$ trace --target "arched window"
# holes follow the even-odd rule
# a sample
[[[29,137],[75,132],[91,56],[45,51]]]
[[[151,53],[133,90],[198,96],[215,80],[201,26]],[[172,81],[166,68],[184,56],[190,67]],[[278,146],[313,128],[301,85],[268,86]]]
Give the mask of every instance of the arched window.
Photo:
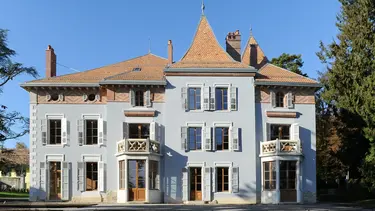
[[[277,92],[276,95],[276,107],[284,107],[284,97],[285,97],[284,93],[280,92]]]
[[[135,93],[135,106],[144,106],[144,92],[141,90],[137,90]]]

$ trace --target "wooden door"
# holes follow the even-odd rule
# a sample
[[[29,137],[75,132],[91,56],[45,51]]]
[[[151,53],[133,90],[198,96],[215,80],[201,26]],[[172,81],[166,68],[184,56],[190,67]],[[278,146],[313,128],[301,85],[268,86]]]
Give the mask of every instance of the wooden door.
[[[50,180],[49,187],[49,199],[52,200],[60,200],[61,198],[61,162],[50,162],[49,167],[49,182]]]
[[[202,168],[200,168],[192,167],[194,168],[190,168],[190,200],[194,201],[198,201],[202,200]]]
[[[145,160],[128,160],[128,181],[129,197],[129,201],[145,201],[146,190],[145,189],[145,175],[146,171],[145,166]]]
[[[296,161],[280,161],[280,202],[296,202],[297,200],[296,182]]]

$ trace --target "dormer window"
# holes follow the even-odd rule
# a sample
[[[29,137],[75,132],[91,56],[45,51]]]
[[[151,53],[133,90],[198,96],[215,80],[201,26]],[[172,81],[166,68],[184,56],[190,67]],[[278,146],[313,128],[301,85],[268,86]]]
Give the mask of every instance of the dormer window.
[[[135,69],[134,67],[132,71],[134,72],[138,72],[141,71],[141,68],[137,67]]]
[[[283,92],[277,92],[276,95],[276,107],[284,107],[284,98],[285,96]]]

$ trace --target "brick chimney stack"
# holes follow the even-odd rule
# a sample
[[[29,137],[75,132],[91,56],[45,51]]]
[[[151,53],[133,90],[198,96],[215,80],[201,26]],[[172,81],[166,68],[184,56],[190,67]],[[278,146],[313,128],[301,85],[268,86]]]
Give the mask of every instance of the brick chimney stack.
[[[48,47],[46,51],[46,78],[55,77],[56,75],[56,53],[55,55],[54,50],[49,44]]]
[[[173,47],[172,40],[168,40],[168,64],[171,65],[173,64]]]
[[[238,29],[234,32],[229,32],[226,38],[226,50],[229,55],[235,60],[240,62],[241,60],[241,35]]]

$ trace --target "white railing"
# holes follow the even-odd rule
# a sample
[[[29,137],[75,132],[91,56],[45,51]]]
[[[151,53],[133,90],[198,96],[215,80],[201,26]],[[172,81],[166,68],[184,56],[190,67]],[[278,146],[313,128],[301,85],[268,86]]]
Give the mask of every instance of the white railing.
[[[147,139],[126,139],[117,142],[117,153],[125,153],[129,152],[134,153],[140,152],[141,153],[145,152],[148,153],[155,153],[159,154],[160,152],[160,143],[157,141],[155,141]]]
[[[302,153],[302,149],[300,140],[280,140],[276,139],[271,141],[261,142],[260,148],[261,155],[280,154],[298,154]]]

